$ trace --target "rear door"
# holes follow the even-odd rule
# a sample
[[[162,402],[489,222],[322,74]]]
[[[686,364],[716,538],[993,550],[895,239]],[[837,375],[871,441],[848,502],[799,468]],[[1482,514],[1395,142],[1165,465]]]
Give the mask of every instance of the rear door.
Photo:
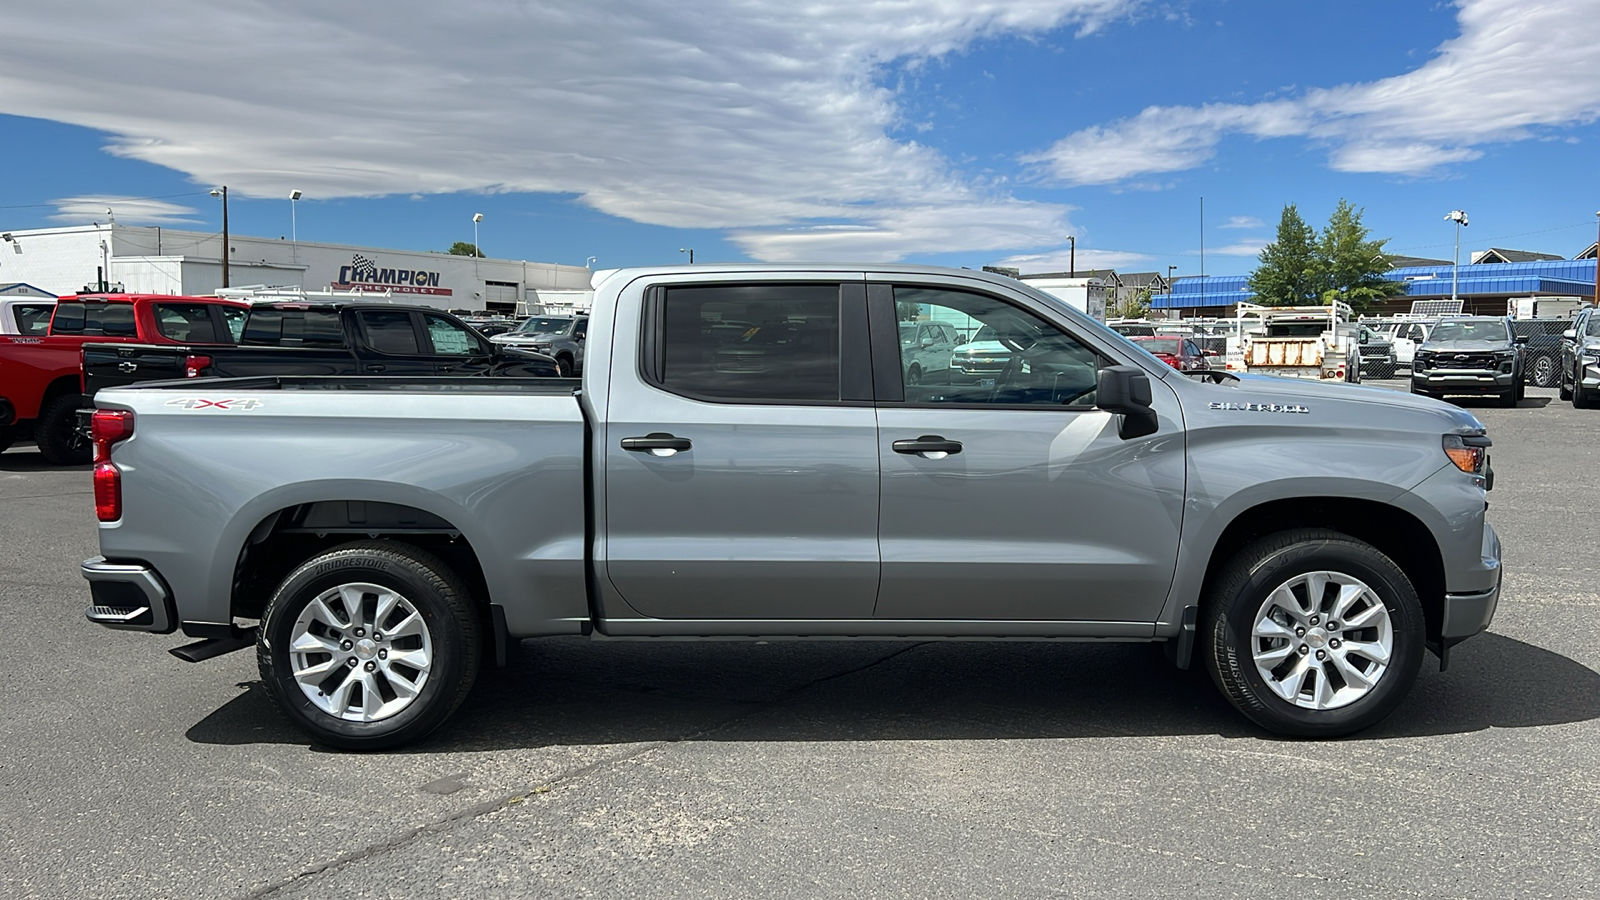
[[[1107,623],[1125,623],[1128,635],[1147,634],[1166,599],[1175,567],[1184,488],[1184,443],[1176,397],[1156,376],[1150,379],[1161,424],[1157,434],[1125,441],[1118,434],[1117,417],[1094,408],[1099,369],[1110,362],[1110,342],[1070,328],[1071,318],[1036,301],[932,277],[869,285],[882,483],[880,520],[881,586],[875,613],[879,619],[1039,620],[1096,623],[1084,630],[1104,635]],[[1004,364],[988,375],[909,384],[895,355],[903,342],[879,339],[907,321],[948,323],[965,332],[978,331],[993,341]]]
[[[257,306],[248,311],[238,348],[219,348],[212,353],[213,365],[210,374],[233,377],[283,375],[327,376],[356,374],[356,359],[348,348],[340,311],[331,307],[302,306]]]
[[[604,442],[605,574],[626,605],[646,617],[674,619],[866,619],[872,616],[878,581],[878,461],[862,284],[836,278],[782,283],[677,278],[622,297],[618,322],[643,322],[643,329],[620,327],[614,335]]]
[[[359,351],[362,373],[402,376],[433,375],[436,370],[437,361],[430,351],[427,340],[421,333],[417,315],[409,309],[363,309],[356,312],[365,340]]]

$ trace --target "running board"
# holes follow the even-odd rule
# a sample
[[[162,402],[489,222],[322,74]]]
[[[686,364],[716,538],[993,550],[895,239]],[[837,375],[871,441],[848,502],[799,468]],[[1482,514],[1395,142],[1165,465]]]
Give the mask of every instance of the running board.
[[[169,652],[176,657],[189,663],[197,663],[253,646],[256,642],[256,627],[239,630],[238,636],[218,638],[208,638],[176,648],[172,648]]]

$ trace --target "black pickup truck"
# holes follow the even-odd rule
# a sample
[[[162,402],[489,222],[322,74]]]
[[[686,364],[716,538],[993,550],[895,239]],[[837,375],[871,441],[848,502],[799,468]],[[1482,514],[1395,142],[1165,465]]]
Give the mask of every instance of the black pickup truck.
[[[439,376],[556,377],[559,367],[551,357],[529,351],[495,345],[454,316],[436,309],[383,304],[280,302],[254,305],[249,311],[237,346],[183,346],[136,344],[86,344],[83,348],[84,391],[91,395],[104,388],[149,381],[207,376],[233,377],[287,375],[342,376]]]

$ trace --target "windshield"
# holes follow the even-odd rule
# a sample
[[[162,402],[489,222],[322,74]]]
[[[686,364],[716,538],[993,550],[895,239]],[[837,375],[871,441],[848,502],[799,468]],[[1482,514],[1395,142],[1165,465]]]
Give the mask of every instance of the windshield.
[[[1595,337],[1600,335],[1600,316],[1591,315],[1586,326],[1585,332],[1586,336]]]
[[[917,326],[914,324],[901,323],[899,326],[899,334],[901,345],[910,345],[916,342]]]
[[[998,335],[994,328],[990,326],[984,326],[977,331],[972,340],[973,343],[986,342],[998,342]]]
[[[519,333],[554,334],[563,334],[569,329],[573,321],[569,318],[559,317],[536,317],[528,319],[515,330]]]
[[[1486,320],[1446,321],[1436,325],[1428,338],[1432,342],[1477,341],[1510,341],[1510,335],[1506,325],[1501,319]]]
[[[1180,351],[1180,339],[1158,339],[1136,339],[1135,343],[1152,353],[1178,355]]]

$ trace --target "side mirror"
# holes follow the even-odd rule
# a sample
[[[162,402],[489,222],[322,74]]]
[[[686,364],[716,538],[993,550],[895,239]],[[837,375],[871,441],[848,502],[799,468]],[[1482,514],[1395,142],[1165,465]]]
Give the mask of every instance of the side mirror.
[[[1526,345],[1529,341],[1529,336],[1525,335],[1517,335],[1514,340],[1517,345]]]
[[[575,342],[584,342],[586,338],[586,333],[578,333],[574,336]]]
[[[1365,345],[1369,343],[1369,335],[1364,332],[1359,335],[1358,340],[1358,344]]]
[[[1158,429],[1158,419],[1152,407],[1153,397],[1148,375],[1138,367],[1125,365],[1104,367],[1099,371],[1097,389],[1097,408],[1122,416],[1119,432],[1120,438],[1127,440],[1155,433]]]
[[[925,349],[933,346],[935,340],[930,336],[924,336],[920,342],[920,346]]]
[[[1562,332],[1562,338],[1569,340],[1574,340],[1576,337],[1576,333],[1575,329],[1568,329]]]

